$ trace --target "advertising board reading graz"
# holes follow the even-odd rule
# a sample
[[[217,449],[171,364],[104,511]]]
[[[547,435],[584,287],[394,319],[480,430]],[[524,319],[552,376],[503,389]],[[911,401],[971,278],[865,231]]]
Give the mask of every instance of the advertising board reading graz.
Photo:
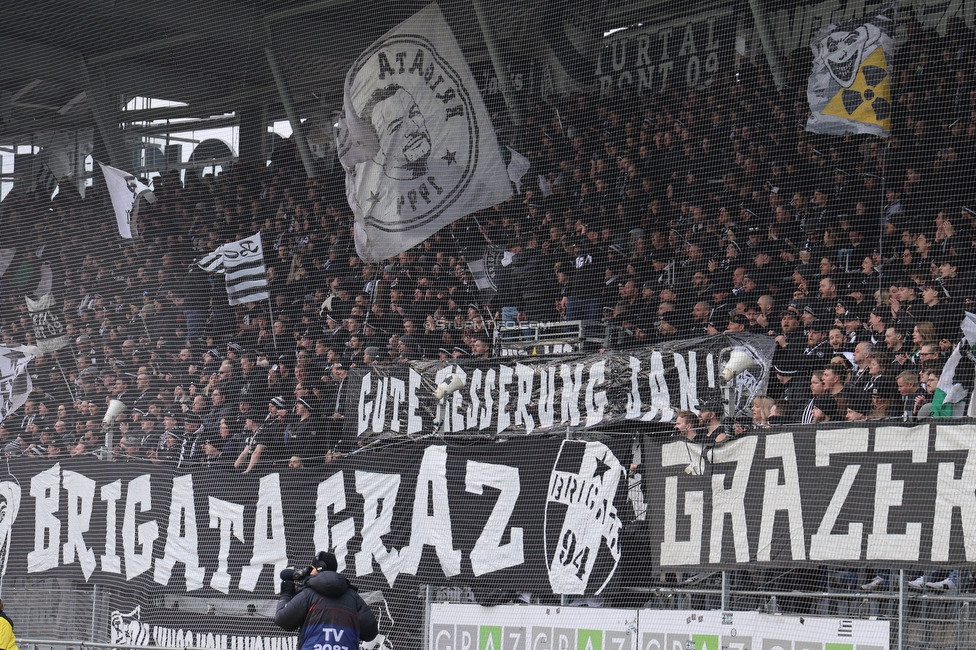
[[[640,469],[647,518],[639,522],[627,496],[632,437],[611,435],[603,442],[568,441],[557,437],[517,437],[505,442],[469,442],[462,446],[417,441],[346,458],[318,471],[287,470],[254,477],[211,471],[176,472],[163,466],[67,458],[62,463],[11,459],[9,479],[0,482],[3,575],[41,578],[51,573],[118,587],[209,594],[274,595],[279,570],[312,556],[314,548],[335,551],[341,569],[365,589],[414,589],[420,584],[506,585],[532,593],[599,594],[626,584],[622,566],[715,568],[818,565],[831,562],[869,566],[953,565],[976,560],[976,438],[973,424],[956,425],[799,428],[748,436],[710,450],[669,437],[645,437]],[[686,472],[689,462],[702,472]]]

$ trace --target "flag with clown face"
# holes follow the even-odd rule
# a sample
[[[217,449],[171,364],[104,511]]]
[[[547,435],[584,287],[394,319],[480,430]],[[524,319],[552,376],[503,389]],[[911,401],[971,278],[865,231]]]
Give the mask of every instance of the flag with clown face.
[[[886,138],[890,133],[893,107],[889,63],[894,54],[895,44],[892,33],[895,25],[893,5],[889,5],[871,17],[827,26],[820,30],[811,45],[814,61],[807,92],[811,113],[806,129],[811,132],[838,135],[867,133]]]

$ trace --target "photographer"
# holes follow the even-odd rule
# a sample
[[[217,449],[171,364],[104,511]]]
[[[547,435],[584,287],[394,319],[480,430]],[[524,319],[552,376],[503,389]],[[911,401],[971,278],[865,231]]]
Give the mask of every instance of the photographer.
[[[307,570],[282,571],[281,595],[275,617],[275,623],[285,630],[300,630],[297,649],[304,650],[327,647],[357,649],[360,641],[370,641],[378,635],[378,626],[374,614],[346,578],[337,572],[337,561],[334,554],[321,551]],[[285,578],[301,578],[308,576],[305,587],[296,593],[295,580]]]

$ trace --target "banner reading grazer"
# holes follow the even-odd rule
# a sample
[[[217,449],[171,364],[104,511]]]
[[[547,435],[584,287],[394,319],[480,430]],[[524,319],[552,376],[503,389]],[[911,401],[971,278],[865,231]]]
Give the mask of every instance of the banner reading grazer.
[[[738,376],[736,397],[739,408],[748,404],[753,396],[762,394],[775,342],[767,336],[745,335],[722,335],[672,342],[659,347],[592,355],[524,356],[451,365],[435,362],[352,368],[346,385],[345,418],[348,439],[378,434],[416,434],[441,428],[444,432],[478,434],[526,433],[568,426],[589,428],[624,422],[669,422],[679,408],[697,410],[700,400],[720,397],[720,372],[731,348],[740,347],[750,354],[757,365]],[[451,374],[462,376],[466,385],[440,402],[432,396],[437,385]]]
[[[648,508],[648,543],[643,549],[650,565],[728,568],[743,566],[818,564],[917,567],[948,563],[953,566],[976,559],[976,424],[926,425],[912,427],[890,426],[778,427],[763,435],[751,435],[702,453],[701,446],[679,441],[658,442],[648,439],[645,445],[644,489]]]

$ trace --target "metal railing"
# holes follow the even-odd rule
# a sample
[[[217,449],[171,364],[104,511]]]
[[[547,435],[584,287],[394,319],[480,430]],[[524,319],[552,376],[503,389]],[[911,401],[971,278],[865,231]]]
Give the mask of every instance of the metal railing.
[[[629,606],[654,610],[701,609],[729,612],[758,611],[773,615],[887,620],[891,622],[891,648],[901,650],[958,650],[976,648],[976,594],[964,591],[948,593],[917,593],[909,591],[904,572],[892,572],[890,585],[884,590],[874,591],[822,589],[793,590],[787,589],[765,589],[758,585],[736,586],[734,572],[713,572],[695,586],[659,585],[628,589],[622,595],[629,597]],[[84,607],[70,584],[34,587],[29,598],[6,588],[4,595],[16,627],[26,635],[18,639],[20,650],[145,650],[147,646],[110,643],[107,638],[110,627],[106,608],[99,605],[101,590],[93,600],[91,611],[80,611]],[[425,620],[432,602],[475,603],[474,593],[462,587],[429,587],[421,586],[417,614]],[[419,637],[391,638],[391,646],[397,650],[423,649],[425,644]],[[70,599],[72,621],[63,619],[65,625],[51,626],[65,613],[56,602],[57,595]],[[195,646],[153,646],[153,650],[214,650]],[[91,638],[102,638],[98,641],[79,638],[90,634],[85,630],[91,625]],[[70,638],[52,639],[47,636],[59,632]]]
[[[611,346],[616,343],[623,329],[600,321],[578,320],[572,321],[517,323],[503,323],[496,326],[496,339],[498,343],[498,355],[503,356],[562,354],[590,351]]]

